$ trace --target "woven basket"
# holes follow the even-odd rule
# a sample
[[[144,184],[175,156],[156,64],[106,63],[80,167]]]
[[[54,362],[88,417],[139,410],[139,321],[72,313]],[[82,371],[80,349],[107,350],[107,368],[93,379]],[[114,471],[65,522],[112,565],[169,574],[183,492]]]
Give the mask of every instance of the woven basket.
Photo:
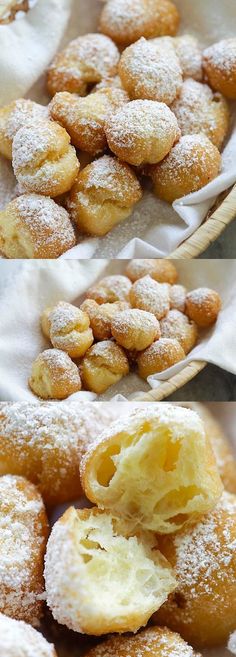
[[[193,378],[206,366],[206,362],[193,361],[186,366],[183,370],[166,381],[161,382],[157,389],[153,389],[148,392],[144,393],[140,393],[133,397],[132,396],[132,401],[140,401],[151,402],[160,401],[173,394],[176,390],[180,388]]]

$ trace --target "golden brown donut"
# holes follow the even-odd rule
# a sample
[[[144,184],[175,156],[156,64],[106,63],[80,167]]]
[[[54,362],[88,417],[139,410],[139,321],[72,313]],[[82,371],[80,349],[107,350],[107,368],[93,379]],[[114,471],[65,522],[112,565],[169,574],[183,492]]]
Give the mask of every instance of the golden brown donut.
[[[53,645],[48,643],[42,634],[34,629],[33,627],[23,621],[19,621],[0,613],[0,657],[20,657],[29,657],[30,653],[36,657],[57,657],[55,650]]]
[[[179,61],[172,44],[158,39],[154,40],[147,40],[143,37],[124,50],[119,63],[119,73],[123,86],[128,93],[131,99],[145,99],[162,102],[170,106],[179,94],[181,90],[183,79]]]
[[[92,235],[101,236],[105,235],[116,225],[130,216],[136,203],[142,199],[142,189],[136,175],[126,163],[118,161],[116,158],[105,155],[87,166],[81,171],[70,193],[68,204],[68,208],[72,218],[81,232]]]
[[[83,385],[86,389],[99,394],[103,393],[111,386],[118,382],[129,373],[129,365],[128,360],[124,351],[120,346],[111,340],[104,340],[93,345],[88,351],[82,361],[80,367],[80,372]]]
[[[198,41],[193,35],[185,34],[183,35],[174,37],[172,40],[173,45],[180,62],[183,73],[184,78],[192,78],[200,82],[201,82],[203,77],[202,62],[202,51]]]
[[[188,317],[182,313],[175,309],[171,309],[167,315],[161,320],[160,324],[162,337],[166,338],[170,338],[177,339],[186,354],[187,354],[192,350],[196,343],[198,338],[198,332],[197,327],[194,321],[189,321]]]
[[[15,258],[19,259],[30,258],[35,259],[57,258],[69,249],[75,245],[75,233],[67,211],[63,208],[57,205],[52,199],[36,194],[23,194],[12,201],[0,213],[0,250],[6,257],[11,259]]]
[[[106,340],[112,338],[111,327],[111,323],[114,317],[120,312],[130,307],[129,303],[125,301],[119,301],[112,303],[106,303],[99,305],[95,300],[91,299],[87,299],[81,304],[81,309],[88,314],[90,321],[90,325],[92,329],[95,339],[100,340]]]
[[[48,402],[42,402],[38,404],[26,402],[12,403],[1,402],[0,407],[0,442],[1,446],[0,465],[0,475],[11,474],[24,476],[38,487],[48,508],[79,498],[82,493],[79,474],[79,467],[82,456],[102,431],[106,427],[118,416],[114,407],[106,404],[69,402],[61,404]]]
[[[101,34],[90,33],[77,38],[70,42],[64,50],[56,55],[48,71],[47,83],[49,92],[52,96],[59,91],[66,91],[79,94],[81,96],[85,96],[89,85],[98,83],[104,78],[115,75],[117,71],[117,67],[119,59],[119,52],[116,46],[110,38]]]
[[[108,653],[110,657],[127,657],[128,654],[131,657],[157,657],[202,657],[199,653],[194,652],[193,648],[184,642],[180,635],[172,632],[167,628],[161,628],[156,626],[146,628],[136,635],[130,636],[114,636],[91,649],[86,657],[107,657]]]
[[[179,310],[179,311],[184,313],[185,309],[186,299],[187,290],[186,289],[183,285],[171,285],[169,289],[170,303],[170,308],[173,309]]]
[[[222,645],[226,643],[230,633],[235,629],[236,601],[236,554],[235,550],[236,534],[236,496],[224,492],[222,497],[215,509],[192,527],[185,528],[175,535],[161,538],[160,543],[160,549],[176,570],[178,582],[178,589],[154,616],[154,622],[167,625],[172,629],[181,633],[184,639],[199,647]]]
[[[107,119],[105,126],[105,131],[108,143],[111,150],[119,158],[132,165],[139,166],[145,164],[154,164],[161,161],[170,151],[173,145],[180,137],[180,133],[177,121],[175,116],[165,104],[150,100],[135,100],[125,105]]]
[[[149,346],[154,340],[159,338],[161,334],[160,331],[160,325],[154,314],[140,310],[135,308],[131,308],[117,314],[112,321],[111,326],[112,335],[119,344],[126,349],[133,351],[141,351]]]
[[[42,615],[44,583],[43,578],[43,563],[48,535],[48,523],[42,498],[36,487],[24,478],[12,475],[0,476],[0,497],[1,501],[0,518],[0,560],[1,564],[0,579],[0,611],[10,617],[28,622],[33,625],[37,626]]]
[[[213,89],[220,92],[229,99],[236,99],[236,38],[229,38],[212,45],[203,52],[203,69],[210,85]]]
[[[52,308],[46,310],[41,319],[41,323],[43,331],[46,335],[47,329],[49,327],[49,337],[54,347],[66,352],[72,358],[79,358],[83,356],[87,350],[92,344],[94,339],[92,330],[90,327],[90,323],[89,316],[79,308],[69,303],[61,301]]]
[[[174,3],[169,0],[108,0],[105,5],[100,18],[99,27],[101,31],[109,36],[119,44],[123,45],[133,43],[143,36],[149,38],[165,35],[172,35],[176,34],[179,24],[179,15]]]
[[[155,193],[161,199],[169,203],[173,203],[176,200],[186,195],[197,191],[213,180],[219,173],[221,166],[221,157],[218,150],[205,135],[199,134],[195,135],[184,135],[180,140],[173,148],[164,161],[157,165],[150,168],[150,174],[153,180]]]
[[[132,286],[130,280],[124,275],[118,275],[110,275],[103,278],[98,282],[88,289],[86,295],[88,299],[93,299],[99,304],[112,303],[120,301],[129,301],[129,294]]]
[[[151,276],[155,280],[160,283],[168,283],[172,285],[177,282],[178,274],[176,268],[172,261],[165,259],[132,259],[128,264],[125,272],[132,282],[134,282],[140,278],[142,278],[147,275]]]
[[[79,164],[74,147],[70,145],[70,138],[66,130],[55,122],[51,121],[41,121],[38,125],[32,124],[32,126],[27,125],[18,130],[13,141],[13,166],[14,172],[18,181],[23,187],[25,191],[38,193],[48,196],[54,197],[63,193],[71,189],[79,170]]]
[[[130,300],[132,307],[141,309],[153,313],[158,320],[160,320],[167,315],[170,307],[169,285],[165,283],[159,283],[148,275],[142,278],[137,280],[133,285],[130,291]]]
[[[26,125],[30,126],[34,123],[37,125],[39,121],[47,118],[48,112],[47,107],[42,106],[28,99],[20,98],[1,108],[0,109],[0,153],[11,160],[12,158],[12,147],[13,139],[19,129]]]
[[[104,128],[105,121],[110,112],[114,111],[129,100],[126,92],[118,88],[106,87],[89,95],[84,98],[65,92],[56,93],[49,106],[50,116],[68,131],[72,144],[77,148],[95,155],[104,151],[107,147],[107,143]]]
[[[180,93],[180,97],[176,99],[171,108],[176,116],[182,135],[195,134],[201,133],[207,136],[214,145],[221,149],[229,128],[229,119],[230,119],[228,106],[226,101],[221,94],[213,92],[207,84],[202,84],[192,79],[187,79],[184,83]]]
[[[157,341],[153,342],[153,344],[146,349],[143,353],[138,356],[138,367],[139,375],[144,379],[153,374],[161,372],[171,367],[185,358],[185,353],[179,342],[175,339],[161,338]]]
[[[219,294],[215,291],[208,288],[197,288],[187,294],[186,299],[186,313],[190,319],[195,321],[197,325],[201,328],[207,328],[216,322],[219,313],[221,309],[222,303]]]
[[[31,373],[29,380],[29,385],[32,391],[39,397],[43,399],[65,399],[70,395],[81,390],[81,382],[78,368],[68,355],[68,354],[58,349],[47,349],[40,354],[33,363]]]
[[[202,422],[197,414],[188,409],[163,403],[157,403],[141,408],[137,408],[127,416],[111,424],[109,429],[105,430],[99,442],[93,445],[81,461],[81,480],[87,497],[92,502],[127,520],[135,532],[141,529],[165,534],[174,532],[185,524],[194,522],[203,514],[212,509],[222,494],[222,485],[213,453]]]

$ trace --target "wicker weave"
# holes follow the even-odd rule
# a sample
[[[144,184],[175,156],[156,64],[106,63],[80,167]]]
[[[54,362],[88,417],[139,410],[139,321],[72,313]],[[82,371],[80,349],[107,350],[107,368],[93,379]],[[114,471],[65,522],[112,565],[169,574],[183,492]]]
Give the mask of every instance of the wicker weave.
[[[174,393],[178,389],[180,388],[193,378],[206,366],[206,362],[193,361],[189,364],[180,372],[166,381],[161,382],[157,389],[153,389],[146,393],[140,393],[133,397],[131,401],[140,401],[151,402],[160,401]]]

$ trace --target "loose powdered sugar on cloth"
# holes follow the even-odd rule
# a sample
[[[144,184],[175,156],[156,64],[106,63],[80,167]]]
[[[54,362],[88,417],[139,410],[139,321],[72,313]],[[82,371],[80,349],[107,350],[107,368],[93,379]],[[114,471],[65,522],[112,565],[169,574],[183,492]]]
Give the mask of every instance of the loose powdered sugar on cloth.
[[[232,120],[231,135],[224,150],[222,173],[215,180],[202,190],[186,197],[182,202],[175,202],[174,209],[167,204],[158,200],[148,188],[145,192],[143,198],[134,210],[132,216],[112,230],[108,235],[102,238],[92,238],[86,239],[62,256],[68,258],[111,257],[127,258],[134,257],[155,257],[168,255],[184,240],[192,234],[202,222],[219,193],[229,188],[236,180],[236,116],[235,105],[232,103]],[[204,47],[221,39],[235,35],[235,0],[203,0],[193,3],[189,0],[175,0],[181,14],[181,33],[190,33],[198,37]],[[74,0],[71,19],[63,40],[63,45],[80,34],[97,30],[97,20],[102,7],[100,0]],[[14,186],[14,179],[9,165],[0,158],[0,207],[4,207],[6,203],[15,195]],[[45,104],[48,100],[45,91],[45,78],[43,76],[28,94],[29,97]],[[11,53],[9,48],[9,58]]]

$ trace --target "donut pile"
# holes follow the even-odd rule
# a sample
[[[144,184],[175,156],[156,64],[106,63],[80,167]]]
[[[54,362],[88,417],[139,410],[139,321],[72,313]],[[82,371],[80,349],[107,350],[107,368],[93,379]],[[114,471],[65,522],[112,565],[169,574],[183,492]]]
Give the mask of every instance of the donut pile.
[[[57,54],[47,73],[47,90],[53,98],[46,108],[30,100],[18,99],[0,110],[0,153],[11,160],[18,185],[18,195],[0,214],[0,249],[7,258],[57,258],[76,243],[75,226],[80,240],[82,235],[102,236],[131,215],[134,207],[142,199],[145,176],[151,177],[154,192],[161,200],[171,203],[178,198],[201,189],[217,176],[221,167],[221,150],[229,129],[230,117],[227,99],[236,99],[236,38],[227,39],[211,46],[203,51],[196,38],[188,34],[176,36],[181,18],[172,0],[108,0],[102,9],[97,32],[81,36],[70,42],[65,49]]]
[[[199,649],[226,644],[231,633],[235,630],[236,596],[236,463],[228,440],[208,410],[200,404],[179,405],[155,404],[126,411],[121,419],[119,405],[95,404],[53,404],[45,402],[39,405],[28,403],[0,403],[1,474],[0,479],[0,657],[61,657],[61,640],[70,646],[73,635],[77,653],[82,647],[81,633],[101,638],[85,655],[89,657],[200,657]],[[42,634],[43,627],[47,636],[55,635],[56,648]],[[52,513],[58,518],[50,531],[48,517]],[[46,605],[54,618],[48,624]],[[64,513],[56,506],[62,503],[68,508]],[[78,508],[73,507],[73,499],[78,499]]]
[[[221,300],[217,292],[206,287],[187,292],[185,286],[177,284],[178,274],[172,261],[158,260],[132,260],[128,265],[124,275],[112,275],[104,278],[87,290],[86,298],[79,308],[67,302],[59,301],[55,306],[46,308],[41,316],[41,327],[44,335],[51,343],[53,348],[47,349],[40,354],[33,363],[29,384],[32,391],[42,399],[65,399],[70,395],[83,389],[99,394],[104,393],[109,387],[118,382],[132,370],[138,370],[139,375],[144,379],[153,374],[161,372],[181,361],[194,348],[199,336],[199,330],[208,329],[216,322],[221,306]]]

